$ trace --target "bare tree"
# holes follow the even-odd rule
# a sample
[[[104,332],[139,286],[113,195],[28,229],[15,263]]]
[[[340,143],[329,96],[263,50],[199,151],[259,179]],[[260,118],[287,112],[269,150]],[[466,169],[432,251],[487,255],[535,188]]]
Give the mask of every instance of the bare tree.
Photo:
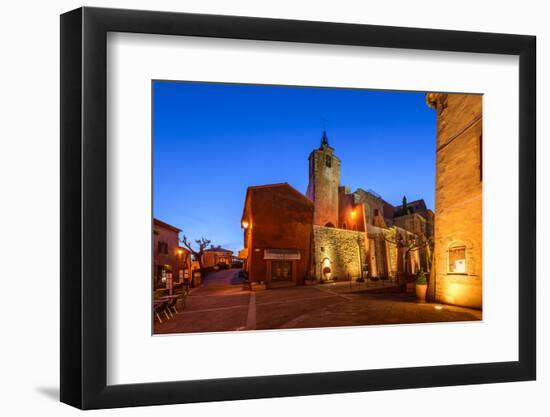
[[[423,236],[417,236],[416,238],[412,239],[403,238],[400,233],[395,230],[393,232],[393,236],[389,237],[384,234],[383,237],[386,242],[396,245],[397,248],[403,248],[402,261],[403,268],[406,269],[406,265],[411,251],[419,249],[424,249],[426,258],[425,259],[428,270],[431,271],[433,259],[433,247],[434,243],[431,238],[426,238]]]
[[[210,240],[203,237],[200,239],[195,240],[196,245],[199,245],[197,250],[192,247],[191,243],[185,235],[184,235],[181,243],[192,253],[199,264],[200,269],[203,270],[203,263],[202,256],[205,250],[211,242]]]

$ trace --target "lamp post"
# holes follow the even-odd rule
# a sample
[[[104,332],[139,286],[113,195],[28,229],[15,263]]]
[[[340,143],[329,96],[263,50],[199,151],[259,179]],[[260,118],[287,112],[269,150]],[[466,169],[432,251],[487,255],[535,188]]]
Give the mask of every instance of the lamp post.
[[[178,282],[182,282],[183,280],[183,272],[184,268],[183,257],[183,251],[181,248],[177,250],[178,258]],[[180,273],[181,270],[181,275]]]

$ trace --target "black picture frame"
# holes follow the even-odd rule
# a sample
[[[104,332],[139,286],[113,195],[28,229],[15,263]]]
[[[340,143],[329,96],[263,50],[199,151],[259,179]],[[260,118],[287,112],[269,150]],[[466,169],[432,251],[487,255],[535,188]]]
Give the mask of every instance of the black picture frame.
[[[536,88],[536,38],[531,36],[288,20],[85,7],[61,15],[61,358],[61,401],[82,409],[121,407],[322,394],[534,380],[536,376],[536,156],[535,130]],[[107,233],[107,180],[106,42],[108,32],[122,32],[278,41],[515,55],[519,56],[519,294],[519,361],[506,362],[264,376],[107,386],[107,287],[106,283]]]

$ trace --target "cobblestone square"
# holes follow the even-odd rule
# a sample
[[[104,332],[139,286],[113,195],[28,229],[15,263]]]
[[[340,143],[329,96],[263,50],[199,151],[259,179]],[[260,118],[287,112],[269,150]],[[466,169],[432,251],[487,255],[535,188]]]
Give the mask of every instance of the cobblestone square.
[[[351,326],[473,321],[482,320],[482,312],[478,310],[447,305],[428,303],[417,303],[413,295],[400,293],[375,293],[384,288],[382,283],[375,287],[361,286],[357,284],[344,283],[289,287],[256,292],[243,290],[242,286],[236,278],[237,270],[230,269],[212,273],[207,276],[202,286],[191,291],[184,309],[180,307],[174,317],[161,323],[155,320],[154,334],[211,332],[280,329],[313,328]]]

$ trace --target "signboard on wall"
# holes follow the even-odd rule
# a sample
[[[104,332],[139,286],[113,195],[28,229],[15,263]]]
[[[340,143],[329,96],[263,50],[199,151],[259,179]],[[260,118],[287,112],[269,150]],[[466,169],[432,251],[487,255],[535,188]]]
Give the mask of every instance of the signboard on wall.
[[[264,249],[264,260],[300,260],[301,258],[300,251],[296,249]]]

